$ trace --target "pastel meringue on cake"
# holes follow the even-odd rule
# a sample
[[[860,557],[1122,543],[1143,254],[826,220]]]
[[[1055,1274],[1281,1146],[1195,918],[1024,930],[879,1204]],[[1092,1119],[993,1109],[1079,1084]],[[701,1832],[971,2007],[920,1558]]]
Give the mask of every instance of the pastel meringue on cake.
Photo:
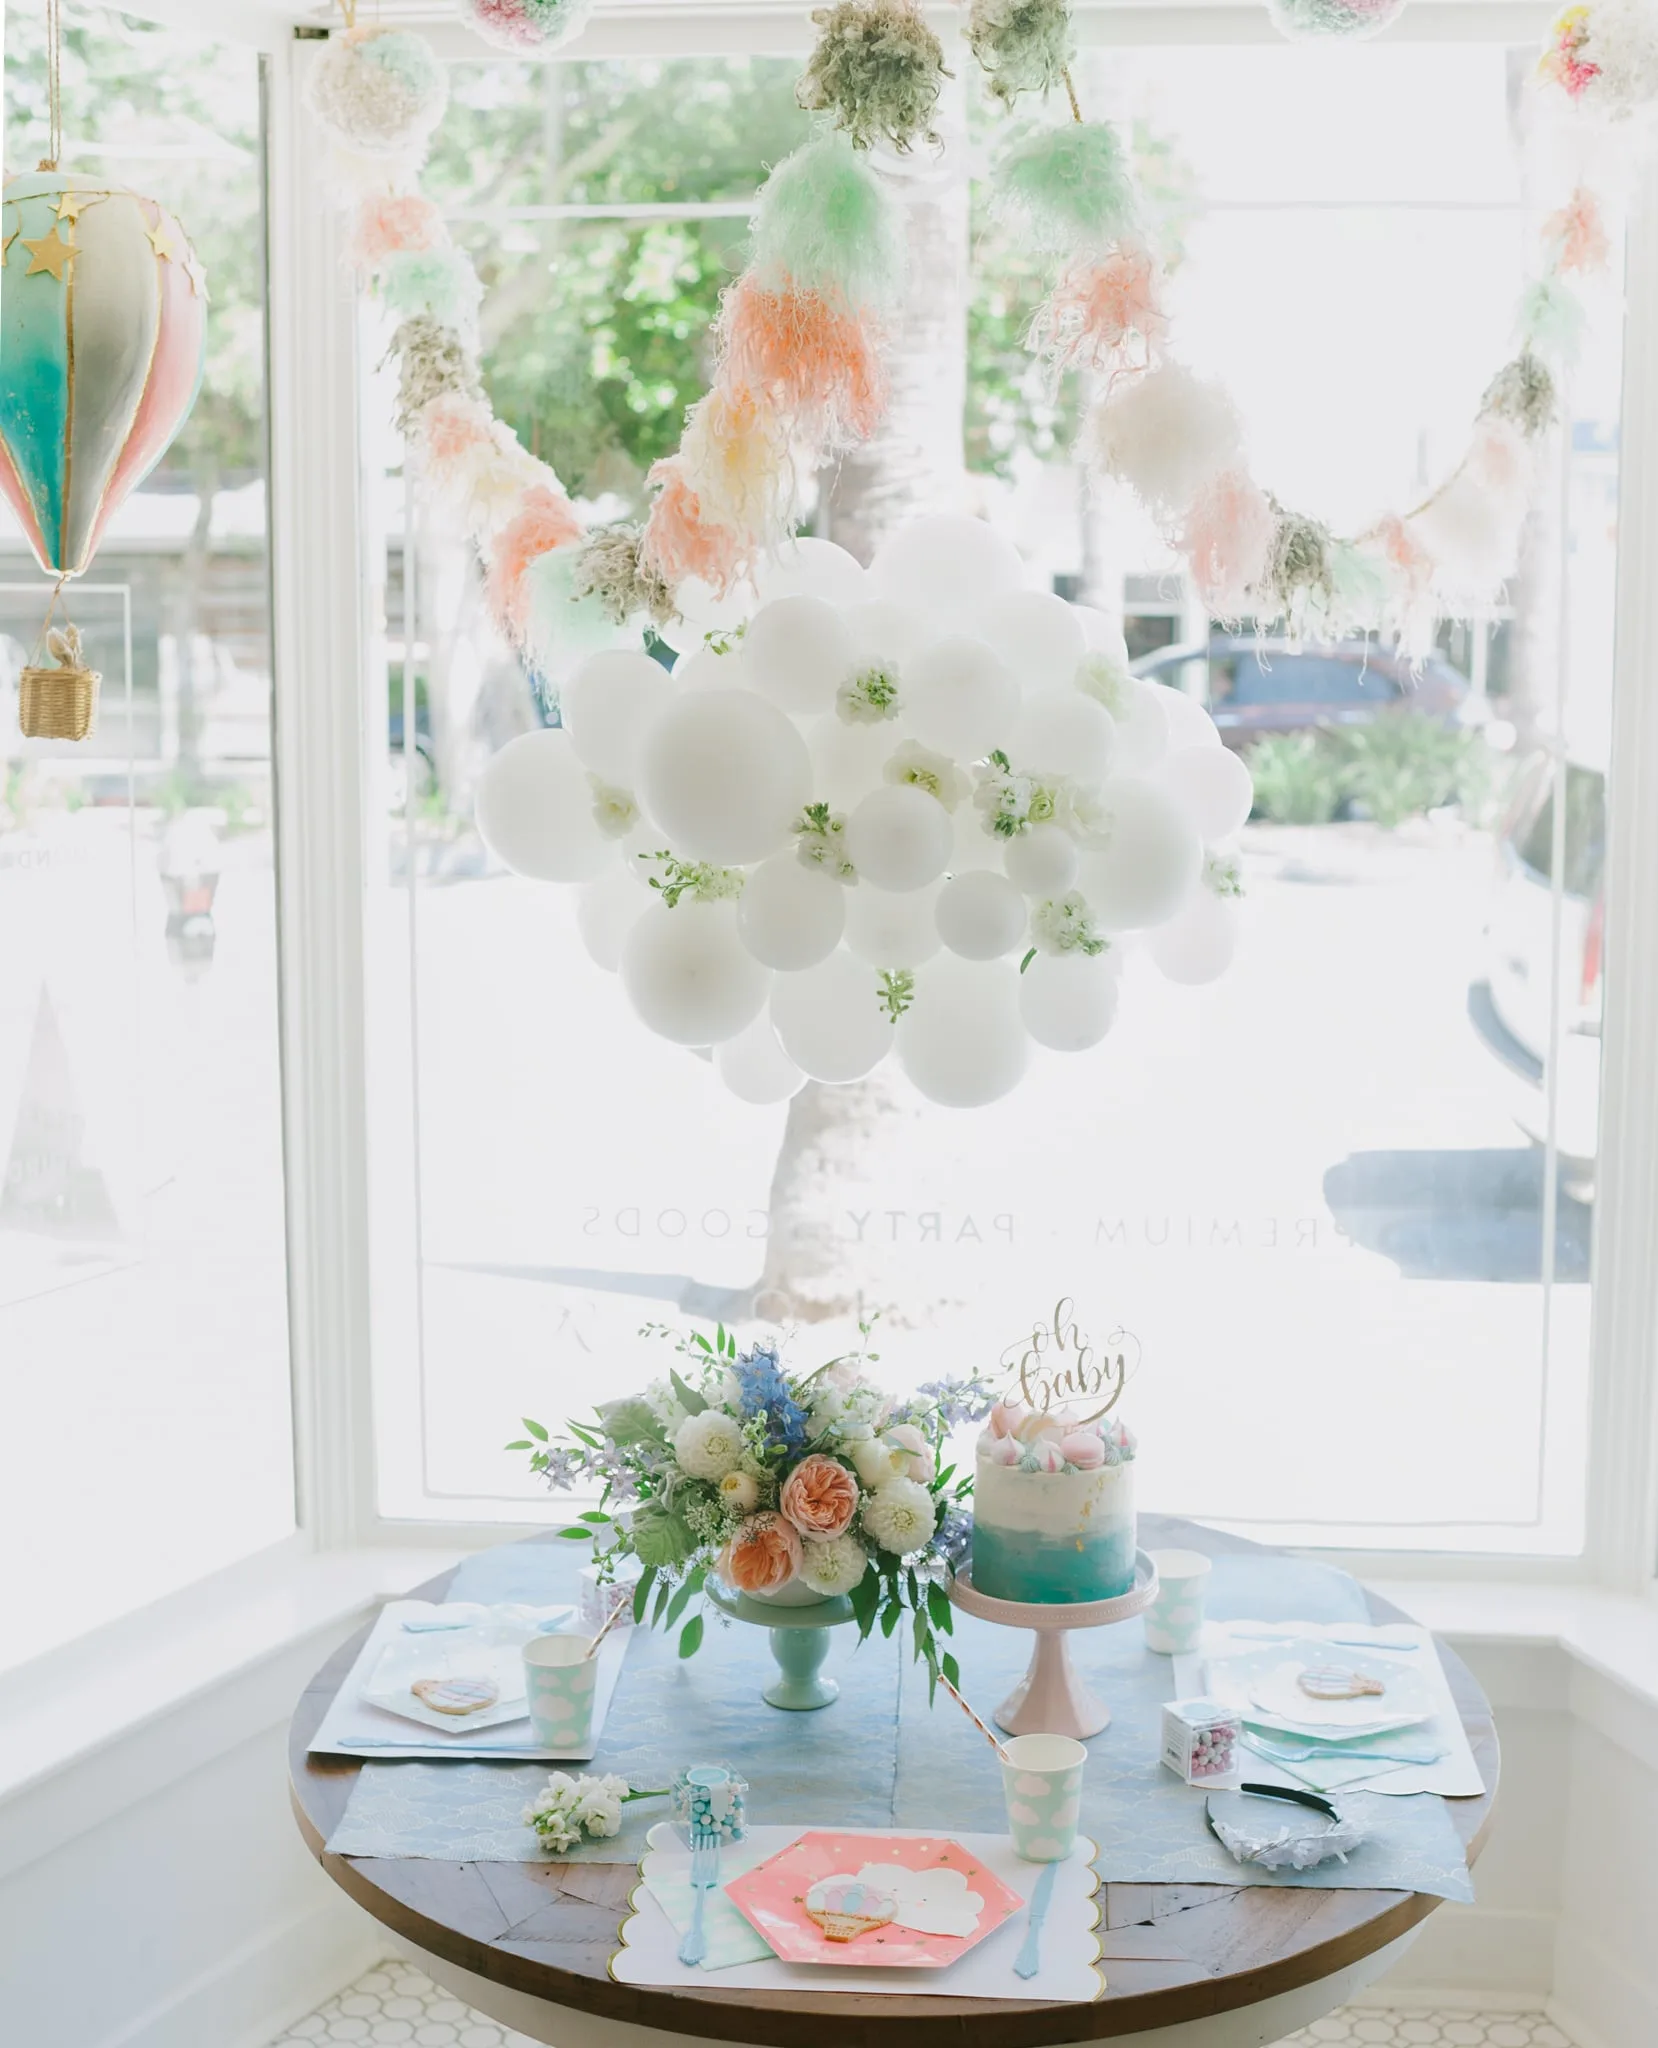
[[[1116,1597],[1131,1590],[1135,1574],[1136,1540],[1133,1475],[1136,1441],[1131,1431],[1110,1415],[1083,1420],[1071,1409],[1038,1410],[998,1402],[977,1442],[970,1577],[976,1591],[992,1598],[1035,1604],[1080,1603]]]

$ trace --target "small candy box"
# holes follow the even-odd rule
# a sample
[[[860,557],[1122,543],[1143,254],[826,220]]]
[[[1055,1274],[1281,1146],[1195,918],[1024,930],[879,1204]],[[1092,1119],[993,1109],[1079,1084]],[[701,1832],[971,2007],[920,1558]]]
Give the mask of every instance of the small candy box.
[[[1243,1723],[1237,1713],[1216,1701],[1202,1698],[1165,1704],[1162,1714],[1162,1764],[1191,1784],[1211,1785],[1236,1783],[1240,1775],[1239,1747]]]
[[[670,1811],[675,1824],[689,1842],[693,1834],[710,1834],[731,1842],[744,1840],[746,1782],[733,1769],[722,1765],[699,1765],[682,1768],[676,1775],[670,1791]]]

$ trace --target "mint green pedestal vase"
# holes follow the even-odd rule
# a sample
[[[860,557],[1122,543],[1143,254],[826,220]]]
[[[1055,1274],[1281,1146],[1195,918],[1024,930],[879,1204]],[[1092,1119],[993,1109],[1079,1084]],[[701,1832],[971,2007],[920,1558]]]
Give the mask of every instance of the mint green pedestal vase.
[[[772,1653],[779,1667],[779,1677],[763,1689],[762,1696],[773,1707],[794,1711],[808,1711],[827,1706],[839,1696],[838,1682],[821,1674],[829,1650],[828,1629],[855,1619],[850,1599],[844,1596],[800,1600],[766,1599],[730,1591],[711,1575],[706,1590],[714,1605],[731,1618],[768,1629]]]

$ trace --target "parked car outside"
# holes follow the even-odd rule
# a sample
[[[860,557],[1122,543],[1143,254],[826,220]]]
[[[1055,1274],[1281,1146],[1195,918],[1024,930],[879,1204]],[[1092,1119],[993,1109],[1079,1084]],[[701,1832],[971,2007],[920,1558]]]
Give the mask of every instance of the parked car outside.
[[[1265,736],[1367,724],[1390,711],[1407,710],[1451,724],[1478,724],[1484,709],[1464,675],[1441,657],[1432,655],[1416,673],[1405,656],[1360,639],[1325,645],[1300,645],[1245,634],[1212,636],[1208,641],[1163,648],[1133,664],[1134,673],[1186,691],[1206,705],[1226,745],[1239,751]]]

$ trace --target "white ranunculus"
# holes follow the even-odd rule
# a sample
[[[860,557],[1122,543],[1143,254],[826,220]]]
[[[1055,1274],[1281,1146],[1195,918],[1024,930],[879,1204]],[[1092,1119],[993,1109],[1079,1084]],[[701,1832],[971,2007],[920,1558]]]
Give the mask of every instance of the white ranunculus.
[[[747,1471],[733,1470],[725,1474],[719,1482],[721,1504],[740,1514],[751,1513],[756,1506],[759,1496],[758,1480]]]
[[[862,1545],[849,1534],[826,1541],[806,1541],[803,1546],[804,1558],[801,1577],[812,1590],[826,1597],[848,1593],[862,1579],[867,1568],[868,1556]]]
[[[718,1481],[739,1466],[745,1447],[740,1425],[735,1419],[716,1408],[709,1408],[680,1422],[674,1437],[675,1458],[682,1471],[692,1478]]]
[[[863,1505],[863,1527],[881,1548],[901,1557],[911,1556],[926,1546],[935,1532],[934,1498],[925,1486],[911,1479],[895,1477],[874,1489]]]
[[[878,1488],[899,1475],[900,1461],[888,1445],[873,1436],[849,1443],[849,1455],[860,1480],[866,1488]]]
[[[930,1482],[936,1468],[932,1452],[923,1433],[913,1424],[896,1425],[888,1431],[886,1440],[896,1452],[904,1454],[899,1463],[900,1475],[922,1483]]]

